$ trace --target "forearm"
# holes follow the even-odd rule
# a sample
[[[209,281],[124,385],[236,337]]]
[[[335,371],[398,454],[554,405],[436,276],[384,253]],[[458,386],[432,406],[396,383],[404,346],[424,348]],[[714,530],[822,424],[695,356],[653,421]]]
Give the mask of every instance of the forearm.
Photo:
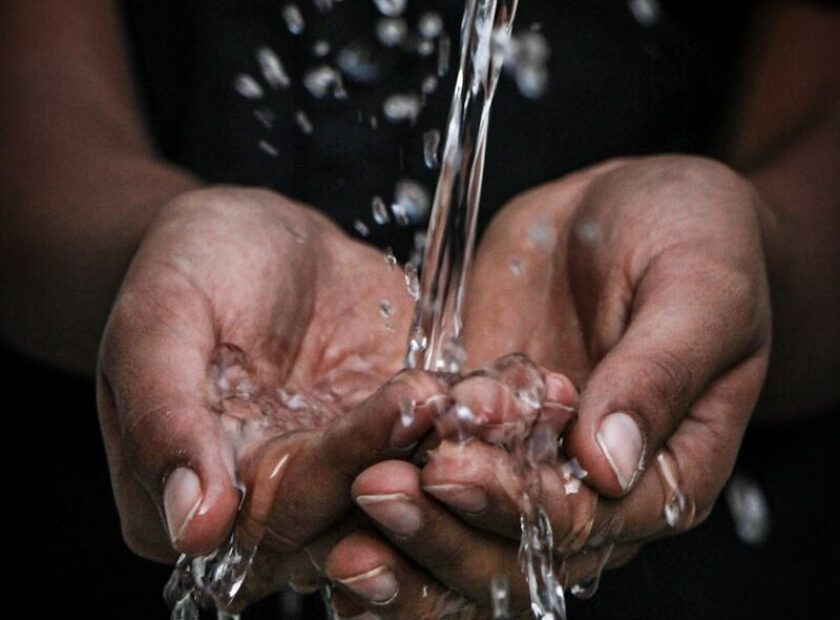
[[[840,24],[840,11],[798,2],[779,1],[765,4],[759,13],[743,68],[745,78],[736,108],[728,159],[754,183],[770,213],[766,221],[766,250],[774,311],[774,341],[770,369],[757,417],[789,417],[817,412],[840,399],[840,322],[840,195],[840,80],[835,59],[840,52],[840,42],[835,35]]]
[[[835,105],[821,113],[808,128],[771,161],[755,169],[749,176],[776,218],[768,226],[767,256],[774,310],[774,342],[769,373],[758,411],[759,417],[776,418],[819,412],[840,399],[840,323],[837,319],[840,314],[840,176],[840,106]]]
[[[6,5],[3,16],[0,71],[5,94],[0,99],[0,204],[2,215],[0,254],[0,293],[5,301],[0,307],[0,337],[28,353],[79,371],[90,372],[95,364],[97,344],[111,303],[135,248],[158,208],[173,196],[197,184],[188,175],[156,159],[134,105],[116,18],[108,3],[73,3],[43,2],[34,7],[22,3]]]

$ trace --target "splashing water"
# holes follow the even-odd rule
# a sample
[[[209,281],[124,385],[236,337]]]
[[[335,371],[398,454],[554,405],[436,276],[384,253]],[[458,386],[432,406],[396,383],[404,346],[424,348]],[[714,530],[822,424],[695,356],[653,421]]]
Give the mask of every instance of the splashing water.
[[[491,105],[510,38],[518,0],[467,0],[461,34],[461,58],[448,120],[442,164],[432,208],[420,292],[407,348],[406,366],[436,371],[459,372],[466,354],[461,341],[461,312],[474,245]],[[537,368],[521,356],[510,356],[492,370],[496,376],[507,381],[519,377],[509,385],[526,415],[508,448],[512,454],[516,477],[521,485],[522,501],[520,559],[528,582],[533,617],[557,620],[565,619],[565,601],[563,588],[554,574],[554,544],[550,522],[539,504],[541,488],[538,466],[557,459],[557,443],[553,434],[535,424],[544,384]],[[495,618],[506,616],[507,586],[495,579],[491,591]],[[439,73],[443,76],[448,66],[448,40],[441,36],[439,44]],[[457,407],[455,417],[459,435],[472,416],[461,416]]]

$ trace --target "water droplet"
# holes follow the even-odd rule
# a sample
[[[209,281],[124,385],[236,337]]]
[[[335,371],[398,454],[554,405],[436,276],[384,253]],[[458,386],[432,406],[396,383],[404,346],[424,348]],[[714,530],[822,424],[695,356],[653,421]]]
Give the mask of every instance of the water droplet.
[[[330,53],[331,49],[330,43],[323,39],[319,39],[314,43],[312,47],[312,51],[313,55],[319,58],[322,58],[326,56]]]
[[[529,98],[538,98],[544,94],[548,86],[549,78],[547,63],[550,53],[548,44],[544,36],[539,32],[530,31],[513,36],[507,41],[499,40],[498,44],[502,47],[496,52],[503,54],[505,61],[504,65],[506,72],[513,75],[521,94]]]
[[[370,233],[370,229],[365,223],[358,219],[356,219],[353,224],[354,228],[359,235],[364,238],[368,237]]]
[[[424,154],[424,159],[426,167],[431,170],[439,167],[439,159],[438,154],[440,139],[440,131],[436,129],[428,130],[423,136]]]
[[[536,248],[546,250],[551,250],[554,244],[554,240],[552,234],[552,230],[548,221],[544,219],[540,219],[531,226],[528,232],[529,242]]]
[[[686,512],[688,503],[685,496],[680,488],[675,469],[671,465],[664,449],[658,453],[656,460],[656,465],[665,489],[666,497],[664,507],[664,514],[667,524],[672,528],[677,528]]]
[[[333,5],[333,0],[314,0],[314,3],[318,11],[322,13],[327,13],[332,9]]]
[[[433,39],[439,36],[443,29],[443,21],[441,17],[437,12],[430,11],[421,15],[418,21],[418,29],[422,37],[429,39]]]
[[[503,575],[494,575],[490,584],[492,609],[492,616],[493,620],[509,620],[509,588],[507,578]]]
[[[369,121],[371,128],[375,130],[378,129],[378,119],[375,115],[371,115],[369,119]]]
[[[374,0],[375,5],[382,14],[388,17],[396,17],[402,14],[405,10],[407,4],[407,0]]]
[[[377,37],[381,44],[387,47],[394,47],[402,44],[406,38],[408,30],[406,22],[401,18],[380,18],[376,25],[376,31]]]
[[[602,232],[598,223],[591,219],[584,219],[574,228],[575,235],[584,245],[593,246],[599,244],[602,240]]]
[[[527,65],[520,68],[516,73],[516,80],[517,86],[521,94],[526,97],[532,99],[537,99],[544,95],[548,86],[548,73],[545,67],[534,65]]]
[[[395,196],[392,211],[398,224],[405,226],[411,224],[419,224],[425,221],[428,216],[430,205],[430,201],[428,193],[424,187],[415,181],[407,179],[403,179],[398,182],[395,188]]]
[[[574,478],[580,480],[587,478],[588,472],[584,469],[583,469],[576,458],[572,458],[561,466],[561,471],[564,478]]]
[[[284,68],[280,59],[273,50],[267,47],[262,47],[257,50],[256,57],[261,68],[262,74],[267,83],[274,89],[281,88],[287,88],[290,84],[290,79]]]
[[[642,26],[647,27],[652,26],[660,20],[661,9],[657,0],[629,0],[628,5],[631,12],[635,18]]]
[[[414,123],[421,110],[422,104],[420,97],[413,93],[402,93],[392,95],[387,98],[383,105],[383,112],[388,120],[395,123],[407,120],[412,123]]]
[[[380,301],[379,308],[380,315],[384,318],[390,318],[393,313],[393,309],[392,304],[388,299]]]
[[[234,80],[234,87],[237,92],[244,97],[254,100],[260,99],[264,96],[263,89],[260,85],[254,78],[247,74],[241,74]]]
[[[383,225],[390,222],[390,218],[387,207],[382,199],[378,196],[374,196],[371,207],[373,218],[376,224]]]
[[[311,134],[313,130],[313,126],[311,122],[306,114],[303,110],[299,110],[295,112],[294,117],[295,122],[304,134]]]
[[[421,88],[423,95],[430,95],[436,91],[438,86],[438,79],[435,75],[429,75],[423,80]]]
[[[451,43],[449,37],[445,34],[441,34],[438,44],[438,52],[437,73],[439,77],[443,77],[449,72],[449,63]]]
[[[378,80],[382,74],[382,63],[374,53],[371,47],[361,42],[353,42],[342,48],[339,53],[336,60],[338,66],[342,73],[355,82],[369,84]]]
[[[420,296],[420,285],[418,275],[417,267],[409,261],[404,268],[404,277],[407,291],[410,297],[415,301],[419,300]]]
[[[425,57],[429,56],[434,52],[435,48],[434,42],[430,40],[423,39],[417,43],[416,48],[417,53],[421,56]]]
[[[286,4],[282,10],[282,15],[288,29],[292,34],[297,35],[303,31],[305,26],[305,22],[300,10],[295,4]]]
[[[524,275],[524,265],[523,261],[519,258],[511,258],[508,262],[508,268],[514,275],[518,277]]]
[[[734,521],[738,537],[745,543],[751,545],[759,545],[765,542],[770,532],[769,508],[766,499],[759,486],[752,480],[741,473],[736,473],[731,478],[726,489],[726,500]]]
[[[272,129],[276,121],[276,116],[274,112],[270,109],[266,108],[259,108],[254,110],[254,115],[257,120],[265,127],[268,129]]]
[[[276,148],[267,141],[263,139],[258,142],[258,147],[267,154],[272,157],[277,157],[279,153]]]
[[[304,86],[315,98],[322,99],[331,92],[335,98],[340,99],[346,98],[346,94],[341,77],[338,71],[328,65],[321,65],[307,71],[304,76]]]
[[[397,269],[398,263],[397,259],[394,254],[392,249],[390,247],[386,249],[384,256],[385,262],[389,270]]]
[[[400,402],[400,422],[405,427],[409,427],[413,423],[415,415],[416,404],[413,399],[406,398],[402,398]]]

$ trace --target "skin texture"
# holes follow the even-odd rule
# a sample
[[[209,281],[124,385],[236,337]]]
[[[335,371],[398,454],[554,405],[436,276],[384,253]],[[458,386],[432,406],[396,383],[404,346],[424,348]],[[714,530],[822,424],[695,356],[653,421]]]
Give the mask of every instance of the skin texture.
[[[386,616],[487,615],[475,578],[477,557],[494,566],[511,566],[518,507],[507,486],[486,471],[504,457],[493,443],[495,416],[513,413],[503,385],[466,381],[450,390],[471,404],[483,400],[489,426],[478,431],[486,439],[459,449],[452,438],[438,446],[424,466],[374,430],[392,429],[401,401],[447,392],[449,385],[425,374],[386,383],[400,367],[409,303],[399,272],[388,272],[379,252],[349,240],[322,217],[276,194],[239,188],[208,188],[156,155],[137,109],[114,6],[104,0],[48,0],[0,5],[0,77],[10,96],[0,97],[0,294],[16,303],[0,305],[1,337],[23,351],[72,370],[92,374],[97,366],[100,418],[125,539],[142,556],[169,561],[177,550],[200,552],[213,548],[231,530],[241,494],[233,482],[235,469],[250,493],[237,527],[247,540],[272,532],[245,596],[256,596],[290,580],[310,584],[326,575],[337,582],[335,603],[346,617],[370,608]],[[609,562],[625,562],[641,541],[670,532],[662,519],[663,486],[654,464],[660,449],[692,503],[678,530],[701,521],[725,481],[769,360],[768,279],[774,303],[773,355],[759,416],[806,416],[838,398],[838,213],[838,80],[831,61],[837,56],[836,13],[769,2],[763,14],[772,27],[756,38],[744,73],[751,77],[734,108],[731,154],[743,177],[714,162],[673,156],[611,162],[532,190],[501,211],[479,250],[467,312],[469,362],[474,368],[510,351],[524,351],[565,387],[553,395],[568,407],[577,402],[577,421],[555,420],[566,450],[590,473],[578,494],[550,493],[548,505],[571,583],[592,573],[616,540]],[[598,428],[607,413],[626,411],[641,431],[644,472],[620,482],[598,442]],[[423,545],[382,525],[359,497],[384,494],[407,498],[425,525]],[[398,597],[383,607],[353,594],[347,578],[380,566],[390,567],[400,585]],[[278,385],[325,396],[317,416],[302,416],[272,392]],[[463,511],[452,498],[452,484],[481,487],[490,499],[483,510]],[[270,422],[246,442],[229,430],[262,415]],[[382,298],[394,304],[392,334],[376,314]],[[430,407],[404,441],[429,431],[435,407]],[[545,221],[549,237],[528,235],[534,219]],[[558,488],[557,471],[545,468],[545,489]],[[235,386],[230,393],[218,387],[220,367]],[[594,536],[601,552],[580,547]],[[313,486],[324,493],[305,503]]]

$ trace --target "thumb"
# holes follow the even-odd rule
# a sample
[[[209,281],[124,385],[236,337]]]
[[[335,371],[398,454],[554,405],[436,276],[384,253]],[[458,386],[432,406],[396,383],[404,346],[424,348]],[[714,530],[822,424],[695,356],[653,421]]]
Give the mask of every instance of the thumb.
[[[447,400],[445,385],[434,375],[420,370],[407,370],[398,374],[354,409],[344,414],[323,430],[280,437],[266,444],[243,469],[242,476],[250,492],[243,509],[244,520],[239,531],[243,540],[256,541],[264,536],[267,543],[278,551],[288,551],[306,543],[336,523],[353,505],[350,489],[352,481],[367,467],[383,459],[409,456],[420,439],[434,427],[434,421]]]
[[[160,542],[162,528],[171,545],[179,551],[194,554],[209,552],[220,544],[232,527],[240,497],[235,484],[233,452],[226,441],[219,416],[207,407],[207,368],[216,337],[204,304],[191,291],[156,289],[157,302],[124,290],[109,319],[101,349],[98,392],[103,433],[124,532],[131,532],[134,539],[151,539]],[[162,519],[156,524],[148,522],[154,508]]]
[[[653,262],[637,288],[627,327],[616,343],[596,365],[582,392],[578,418],[567,439],[566,450],[590,473],[586,481],[601,493],[614,496],[625,494],[632,488],[651,458],[674,432],[709,385],[737,363],[767,345],[769,329],[762,324],[760,308],[765,299],[758,284],[745,273],[724,266],[687,264],[678,258],[662,255],[661,259]],[[752,408],[748,406],[738,412],[745,424]],[[752,384],[742,389],[757,391]]]

